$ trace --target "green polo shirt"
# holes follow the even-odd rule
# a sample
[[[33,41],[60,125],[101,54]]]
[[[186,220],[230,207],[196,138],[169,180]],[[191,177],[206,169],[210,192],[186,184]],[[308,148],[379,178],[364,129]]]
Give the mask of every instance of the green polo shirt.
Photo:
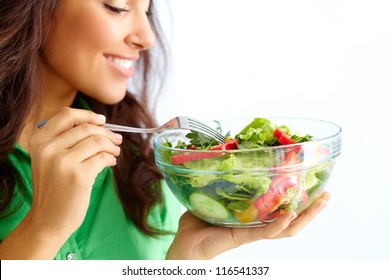
[[[60,249],[55,258],[59,260],[74,259],[110,260],[131,259],[165,259],[166,253],[174,237],[174,234],[164,235],[153,237],[144,234],[136,227],[132,220],[127,218],[117,195],[112,168],[107,167],[97,177],[92,190],[90,204],[85,219],[77,231],[73,233]],[[22,200],[22,205],[15,213],[8,217],[0,220],[0,240],[5,239],[8,235],[23,219],[28,212],[31,206],[32,197],[31,162],[29,154],[17,144],[10,158],[25,180],[26,191],[23,196],[18,192],[13,202],[13,206]],[[148,220],[151,226],[164,230],[176,232],[179,218],[183,212],[183,208],[175,198],[164,181],[162,185],[163,197],[163,203],[154,206],[151,210]]]

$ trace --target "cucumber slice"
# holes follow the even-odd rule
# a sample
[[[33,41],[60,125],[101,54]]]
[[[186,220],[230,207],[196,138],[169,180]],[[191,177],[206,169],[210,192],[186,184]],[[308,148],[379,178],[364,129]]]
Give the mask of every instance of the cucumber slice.
[[[202,216],[206,218],[214,219],[223,220],[227,219],[229,217],[229,213],[227,209],[218,201],[204,194],[195,192],[196,193],[192,193],[189,197],[189,201],[195,212]]]

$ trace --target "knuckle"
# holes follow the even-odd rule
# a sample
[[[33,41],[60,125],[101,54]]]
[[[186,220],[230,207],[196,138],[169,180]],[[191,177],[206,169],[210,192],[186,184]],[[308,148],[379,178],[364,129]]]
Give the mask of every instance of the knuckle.
[[[95,144],[99,146],[103,146],[105,143],[104,137],[103,137],[99,135],[95,135],[91,136],[92,140]]]
[[[99,152],[97,155],[99,159],[103,161],[104,159],[105,161],[105,159],[107,156],[108,155],[104,152]]]
[[[108,165],[115,165],[117,162],[117,160],[114,156],[110,155],[109,154],[109,158]]]
[[[115,165],[117,160],[116,159],[112,154],[105,152],[100,152],[99,155],[101,161],[105,163],[104,165],[107,166]]]
[[[86,123],[84,123],[78,126],[81,130],[87,134],[90,134],[91,132],[91,126]]]
[[[71,117],[72,115],[72,109],[69,107],[63,107],[60,112],[60,114],[61,114],[65,117]]]
[[[285,231],[287,230],[286,229],[287,227],[285,223],[282,223],[278,222],[277,225],[277,232],[279,233],[284,232],[289,233]]]
[[[54,157],[56,153],[56,146],[51,142],[50,141],[43,143],[39,143],[37,146],[38,153],[45,158],[49,158],[49,159]]]

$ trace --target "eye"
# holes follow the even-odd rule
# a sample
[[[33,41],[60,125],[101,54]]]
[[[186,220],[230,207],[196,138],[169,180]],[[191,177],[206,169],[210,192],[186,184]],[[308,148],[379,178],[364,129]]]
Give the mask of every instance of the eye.
[[[104,3],[104,7],[109,11],[115,14],[119,14],[127,12],[129,12],[129,9],[125,8],[120,8]]]

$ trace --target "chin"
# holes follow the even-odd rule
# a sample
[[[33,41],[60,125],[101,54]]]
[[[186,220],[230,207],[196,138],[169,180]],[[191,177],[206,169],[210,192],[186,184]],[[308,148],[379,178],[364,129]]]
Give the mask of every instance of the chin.
[[[101,89],[99,94],[87,95],[91,97],[104,104],[109,105],[113,105],[123,100],[126,94],[127,90],[127,89],[120,88],[122,89],[113,90],[112,87],[110,90],[102,91]]]
[[[104,104],[109,105],[113,105],[118,103],[124,99],[125,95],[124,93],[123,95],[119,96],[121,97],[117,96],[115,98],[112,96],[108,96],[101,98],[103,99],[98,99],[98,101]]]

